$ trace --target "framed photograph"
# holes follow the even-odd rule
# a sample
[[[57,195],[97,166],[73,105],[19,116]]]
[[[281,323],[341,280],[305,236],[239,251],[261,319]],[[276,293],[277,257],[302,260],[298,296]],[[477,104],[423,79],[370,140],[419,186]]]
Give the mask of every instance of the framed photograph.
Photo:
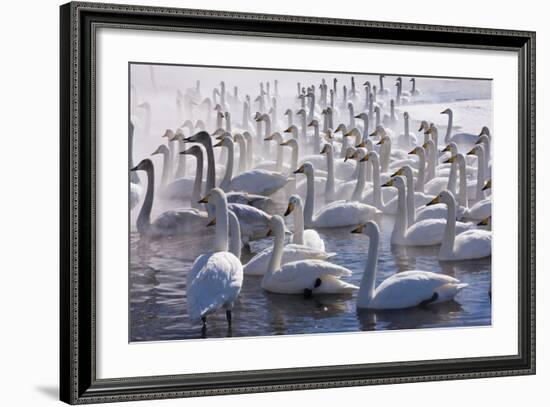
[[[535,33],[504,30],[73,2],[61,6],[61,268],[60,273],[61,401],[76,404],[516,375],[535,374]]]

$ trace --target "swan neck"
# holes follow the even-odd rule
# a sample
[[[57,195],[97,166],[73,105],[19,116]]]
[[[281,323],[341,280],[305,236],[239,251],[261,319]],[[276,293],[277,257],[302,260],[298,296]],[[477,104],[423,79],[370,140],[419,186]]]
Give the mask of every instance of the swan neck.
[[[233,253],[239,260],[241,256],[241,240],[240,225],[238,220],[236,216],[231,212],[229,215],[229,232],[230,236],[229,245],[229,252]]]
[[[440,250],[440,257],[447,257],[452,254],[454,247],[456,223],[456,204],[453,198],[447,204],[447,211],[446,224],[443,238]]]
[[[315,175],[312,173],[306,173],[306,183],[307,187],[306,200],[304,210],[304,222],[306,227],[311,227],[313,223],[313,213],[315,202]]]
[[[233,174],[234,158],[234,146],[231,142],[230,144],[226,146],[228,156],[226,169],[224,177],[220,185],[220,188],[225,191],[228,189],[232,179]]]
[[[406,178],[406,189],[407,211],[407,227],[411,227],[415,222],[416,213],[415,204],[414,199],[415,201],[413,182],[413,178],[411,174],[411,176],[407,175]]]
[[[215,203],[216,225],[214,244],[214,252],[224,252],[228,251],[228,205],[226,199],[220,199]]]
[[[147,234],[151,226],[150,218],[153,202],[154,197],[155,181],[154,169],[152,165],[146,170],[147,178],[147,188],[146,193],[143,204],[140,210],[136,223],[138,232],[142,235]]]
[[[215,186],[215,159],[213,151],[212,143],[209,135],[203,140],[203,144],[205,148],[207,156],[207,172],[206,185],[206,189],[205,193],[209,193]]]
[[[453,115],[452,111],[449,111],[448,116],[448,123],[445,138],[445,143],[447,144],[450,142],[451,138],[452,129],[453,123]]]
[[[335,189],[334,166],[334,162],[333,151],[329,150],[327,153],[327,177],[326,190],[325,194],[328,201],[333,201],[335,197]]]
[[[295,204],[294,213],[294,224],[293,243],[303,245],[304,243],[304,210],[301,201]]]
[[[393,242],[397,242],[400,240],[405,238],[405,234],[407,230],[407,208],[406,203],[405,192],[402,188],[398,188],[397,203],[397,215],[395,224],[392,232],[391,241]]]
[[[375,233],[369,237],[369,242],[368,255],[365,268],[360,285],[359,291],[357,297],[357,308],[367,308],[369,304],[374,296],[376,273],[378,257],[379,233]]]

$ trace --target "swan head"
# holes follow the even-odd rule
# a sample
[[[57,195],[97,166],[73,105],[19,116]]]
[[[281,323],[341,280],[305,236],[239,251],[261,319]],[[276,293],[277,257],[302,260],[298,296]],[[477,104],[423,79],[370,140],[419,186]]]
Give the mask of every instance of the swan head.
[[[257,111],[254,117],[254,120],[257,122],[263,121],[264,120],[264,116],[258,112]]]
[[[328,154],[331,152],[332,152],[332,145],[328,143],[325,143],[320,153],[321,155]]]
[[[491,216],[490,216],[483,219],[479,222],[478,221],[477,226],[489,226],[491,223]]]
[[[189,148],[185,150],[180,152],[179,154],[187,155],[191,155],[196,156],[202,155],[202,151],[200,147],[198,145],[194,145]]]
[[[483,191],[490,189],[491,189],[492,185],[492,183],[491,179],[489,179],[482,188],[482,192]]]
[[[195,124],[195,128],[197,128],[201,130],[204,130],[205,129],[205,125],[203,121],[201,120],[197,120]]]
[[[352,102],[348,102],[348,103],[347,105],[348,109],[353,110],[354,108],[354,106]]]
[[[282,137],[280,133],[278,132],[274,132],[268,136],[264,138],[264,141],[270,141],[274,140],[279,142],[280,144],[282,141]]]
[[[399,190],[405,190],[406,185],[405,182],[404,177],[400,176],[396,176],[391,178],[387,182],[381,185],[381,187],[394,187],[398,189]]]
[[[386,135],[385,135],[375,144],[378,145],[382,145],[386,143],[391,143],[391,139]]]
[[[452,156],[443,162],[446,163],[453,163],[458,161],[456,155],[454,155]]]
[[[420,132],[429,128],[430,127],[427,121],[426,120],[422,120],[420,126],[418,130],[418,132]]]
[[[451,192],[447,191],[449,190],[444,190],[435,197],[429,202],[425,205],[428,206],[434,205],[436,204],[443,203],[448,205],[452,202],[456,202],[454,197]]]
[[[334,133],[339,132],[345,133],[347,129],[346,130],[346,125],[342,123],[340,123],[334,131]]]
[[[490,141],[489,136],[485,134],[480,134],[479,139],[474,143],[477,145],[479,145],[485,143],[489,143]]]
[[[369,159],[364,160],[367,154],[367,150],[364,148],[355,148],[357,149],[352,148],[348,148],[346,152],[346,155],[344,160],[345,162],[348,158],[351,159],[357,160],[359,162],[363,162],[368,160]]]
[[[293,148],[298,148],[298,144],[296,140],[292,138],[290,138],[290,139],[284,142],[280,143],[281,146],[289,146]]]
[[[209,140],[210,139],[210,135],[208,132],[204,131],[201,131],[189,137],[183,139],[183,141],[188,142],[201,142],[207,139]]]
[[[308,127],[318,127],[318,123],[317,119],[313,119],[308,125]]]
[[[433,140],[429,139],[429,140],[424,143],[423,144],[422,146],[424,149],[433,148],[431,147],[435,148],[435,144]]]
[[[221,140],[225,138],[232,138],[232,137],[231,133],[226,131],[222,129],[217,129],[222,131],[218,132],[217,133],[216,140]]]
[[[362,84],[364,85],[362,86],[369,87],[371,86],[370,81],[366,81]]]
[[[386,135],[386,132],[383,126],[382,125],[378,125],[373,132],[368,135],[371,137],[382,136],[382,137]]]
[[[294,136],[297,136],[298,134],[298,128],[294,125],[292,125],[283,131],[286,133],[290,133]]]
[[[302,207],[302,201],[300,196],[295,194],[290,196],[287,208],[283,216],[287,216],[294,211],[294,209],[298,206]]]
[[[343,137],[357,136],[359,134],[359,130],[355,127],[351,129],[343,134]]]
[[[444,110],[439,114],[452,114],[452,110],[450,108],[448,108]]]
[[[370,237],[373,236],[379,235],[380,231],[378,226],[375,221],[370,221],[366,223],[359,225],[354,229],[350,232],[356,234],[364,234]]]
[[[421,148],[422,147],[417,147],[413,148],[410,152],[407,153],[410,155],[418,155]]]
[[[216,203],[220,201],[221,200],[226,200],[226,196],[224,192],[219,188],[214,188],[202,198],[197,202],[205,204],[211,202]]]
[[[412,169],[409,165],[405,165],[398,170],[396,171],[390,176],[391,178],[399,176],[404,176],[407,178],[412,177],[413,173],[412,174]]]
[[[167,154],[169,153],[169,149],[165,146],[167,145],[161,144],[163,145],[159,145],[158,147],[151,155],[163,154]]]
[[[409,119],[409,114],[406,110],[403,114],[403,116],[405,119]]]
[[[172,140],[174,137],[174,131],[170,129],[166,129],[164,134],[161,136],[164,138],[168,138],[168,140]]]
[[[440,151],[443,153],[447,152],[451,152],[453,154],[451,155],[456,155],[457,150],[457,146],[456,143],[452,142],[451,142],[442,150]]]
[[[365,113],[363,112],[359,114],[354,116],[354,118],[361,119],[366,120],[364,119],[368,119],[368,115]]]
[[[297,115],[303,115],[301,114],[305,115],[306,113],[306,112],[303,108],[301,109],[300,109],[297,111],[296,112]]]
[[[476,145],[474,145],[474,147],[466,154],[469,155],[477,155],[483,148],[484,147],[480,144]]]
[[[286,109],[286,112],[285,110],[284,115],[287,115],[292,114],[292,110],[290,109]]]
[[[490,131],[488,127],[487,126],[483,126],[481,131],[479,135],[479,137],[482,137],[484,135],[488,137],[490,137]]]
[[[374,112],[376,113],[380,113],[380,108],[379,106],[375,106],[374,108]]]
[[[230,135],[228,136],[220,138],[217,144],[213,145],[213,147],[231,147],[235,144],[234,143],[231,136]]]
[[[145,171],[149,170],[153,168],[153,164],[151,160],[149,159],[143,159],[138,165],[131,169],[129,170],[132,171]]]
[[[206,226],[208,227],[216,225],[216,218],[214,217]]]
[[[309,162],[304,162],[299,168],[292,173],[297,174],[307,174],[305,175],[313,174],[314,170],[314,169],[313,165]]]

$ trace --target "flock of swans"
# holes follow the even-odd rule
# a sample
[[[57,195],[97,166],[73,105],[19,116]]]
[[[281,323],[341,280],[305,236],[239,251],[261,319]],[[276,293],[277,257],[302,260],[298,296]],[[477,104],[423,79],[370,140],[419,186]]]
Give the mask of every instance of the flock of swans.
[[[145,157],[135,166],[130,162],[130,208],[137,213],[136,228],[142,238],[154,239],[214,232],[212,242],[196,260],[187,275],[186,291],[188,314],[192,321],[202,321],[204,329],[209,314],[225,309],[228,325],[232,322],[232,309],[247,275],[261,276],[261,290],[287,295],[347,294],[356,292],[357,309],[404,309],[452,300],[467,284],[444,274],[421,270],[397,272],[376,285],[380,232],[378,219],[382,213],[395,217],[390,244],[405,246],[439,246],[439,261],[460,261],[491,256],[491,133],[485,126],[476,134],[458,133],[453,125],[453,111],[447,108],[440,113],[449,117],[443,138],[429,117],[414,118],[406,110],[421,94],[413,77],[409,91],[403,90],[403,78],[397,77],[394,92],[384,86],[385,75],[380,75],[378,85],[367,81],[359,85],[352,76],[349,83],[341,87],[335,78],[330,86],[325,80],[308,86],[298,83],[294,94],[280,95],[278,80],[259,83],[258,94],[241,97],[237,86],[229,93],[224,80],[205,97],[200,85],[176,93],[177,118],[158,139],[159,147],[151,154],[161,156],[159,169],[150,157]],[[337,253],[326,252],[325,243],[317,229],[348,228],[352,234],[365,234],[369,239],[363,275],[359,286],[346,282],[351,270],[330,261]],[[151,125],[151,107],[148,102],[138,103],[137,89],[132,87],[131,116],[129,129],[131,162],[135,132],[147,133]],[[272,244],[243,264],[241,250],[251,250],[251,242],[273,236]],[[161,202],[171,208],[151,219],[154,202]],[[273,209],[284,202],[287,211],[280,213]]]

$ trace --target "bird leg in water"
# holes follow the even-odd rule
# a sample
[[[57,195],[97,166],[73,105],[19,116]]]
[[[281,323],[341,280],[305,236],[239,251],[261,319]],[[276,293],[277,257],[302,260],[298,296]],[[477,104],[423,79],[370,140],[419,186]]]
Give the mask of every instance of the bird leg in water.
[[[232,326],[232,315],[231,310],[227,309],[229,310],[226,310],[226,316],[229,328],[230,327]]]

